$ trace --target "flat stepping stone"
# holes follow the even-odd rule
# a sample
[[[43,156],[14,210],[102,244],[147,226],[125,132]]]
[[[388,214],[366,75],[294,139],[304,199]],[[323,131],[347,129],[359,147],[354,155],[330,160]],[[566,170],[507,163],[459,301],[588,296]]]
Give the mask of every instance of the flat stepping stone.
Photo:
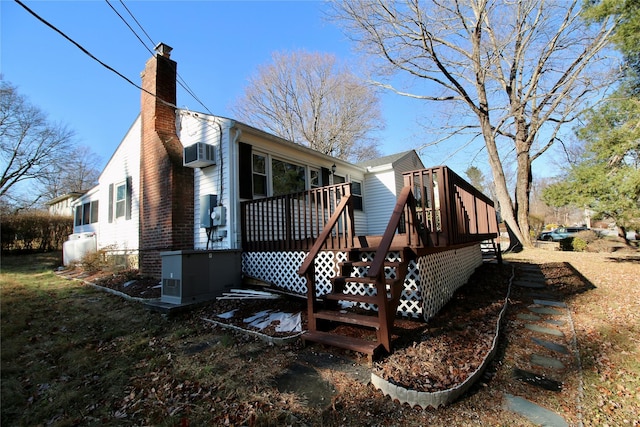
[[[564,302],[554,301],[548,300],[534,299],[534,304],[538,304],[539,305],[557,307],[566,308],[567,306]]]
[[[558,392],[562,390],[562,383],[558,381],[548,378],[543,375],[539,375],[535,373],[524,370],[518,368],[514,368],[513,373],[513,378],[524,382],[550,391],[554,391]]]
[[[541,339],[534,337],[531,338],[533,342],[550,350],[563,354],[569,354],[569,351],[567,347],[561,344],[556,343]]]
[[[306,400],[307,405],[314,408],[325,408],[331,404],[331,399],[335,396],[336,391],[333,385],[322,378],[314,368],[295,362],[282,374],[275,378],[277,388],[281,392],[292,393],[303,396]]]
[[[546,287],[547,286],[543,283],[539,282],[525,281],[513,281],[514,285],[533,289],[542,289]]]
[[[552,300],[556,297],[553,295],[548,293],[538,292],[529,292],[528,295],[533,298],[537,299],[541,299]]]
[[[518,320],[519,319],[529,321],[534,321],[541,320],[541,317],[533,314],[523,313],[521,313],[517,315]]]
[[[525,328],[526,328],[535,332],[561,337],[563,337],[564,336],[562,332],[556,329],[552,328],[543,327],[538,325],[532,324],[525,324]]]
[[[505,393],[504,398],[504,406],[506,409],[516,413],[526,418],[534,424],[549,427],[568,427],[569,425],[561,416],[528,400]]]
[[[528,307],[528,309],[532,312],[537,314],[556,315],[562,315],[565,314],[561,311],[552,308],[546,307]]]
[[[551,325],[561,326],[565,325],[566,322],[562,320],[548,319],[544,321],[546,322],[544,323],[553,324]]]
[[[546,276],[545,276],[541,274],[530,273],[526,273],[516,277],[515,280],[521,280],[537,282],[542,282],[546,283]]]
[[[533,265],[521,264],[516,266],[518,267],[518,268],[525,271],[530,271],[541,272],[541,268],[537,265]]]
[[[560,360],[553,358],[536,354],[532,354],[530,358],[531,363],[539,366],[549,368],[556,369],[560,370],[565,368],[565,366]]]

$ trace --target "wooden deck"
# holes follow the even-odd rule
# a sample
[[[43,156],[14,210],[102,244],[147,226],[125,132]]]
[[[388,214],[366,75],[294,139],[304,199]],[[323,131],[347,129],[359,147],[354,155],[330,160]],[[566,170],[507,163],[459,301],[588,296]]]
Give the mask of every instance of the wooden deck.
[[[307,290],[308,332],[304,334],[304,340],[342,347],[373,356],[383,351],[392,352],[391,333],[409,262],[422,252],[448,249],[497,238],[498,226],[495,209],[492,201],[446,167],[439,167],[411,172],[404,175],[405,184],[382,236],[356,236],[354,232],[353,208],[350,184],[340,184],[289,195],[246,202],[241,205],[243,246],[244,251],[303,251],[308,252],[297,274],[306,278]],[[316,289],[315,258],[322,251],[328,250],[348,252],[348,259],[338,265],[330,293],[318,299]],[[332,327],[338,324],[355,325],[375,332],[375,341],[356,339],[335,334]],[[342,310],[342,303],[366,304],[375,307],[370,316]],[[388,253],[401,253],[399,261],[388,262]],[[371,261],[364,260],[363,252],[376,253]],[[347,286],[361,288],[358,292],[344,292]],[[355,267],[365,275],[354,275]]]

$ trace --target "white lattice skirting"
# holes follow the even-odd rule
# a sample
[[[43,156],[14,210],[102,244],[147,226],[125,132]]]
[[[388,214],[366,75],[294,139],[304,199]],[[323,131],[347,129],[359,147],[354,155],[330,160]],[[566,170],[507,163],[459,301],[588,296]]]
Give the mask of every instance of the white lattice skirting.
[[[435,315],[450,299],[455,291],[466,282],[478,266],[482,264],[482,256],[480,244],[426,255],[410,262],[398,310],[399,314],[416,318],[422,317],[426,320]],[[244,274],[273,284],[288,291],[303,295],[307,293],[306,279],[296,274],[306,255],[306,252],[244,252],[242,256],[242,269]],[[329,293],[332,285],[330,279],[336,275],[338,264],[347,259],[346,252],[320,252],[315,263],[316,279],[316,294],[320,296]],[[356,294],[370,293],[352,283],[344,292]],[[400,254],[392,252],[386,257],[390,261],[399,260]],[[360,269],[354,269],[352,276],[357,277],[365,273]],[[363,261],[371,261],[372,253],[363,253]],[[386,270],[387,278],[392,274],[392,270]],[[370,309],[374,307],[362,306]]]

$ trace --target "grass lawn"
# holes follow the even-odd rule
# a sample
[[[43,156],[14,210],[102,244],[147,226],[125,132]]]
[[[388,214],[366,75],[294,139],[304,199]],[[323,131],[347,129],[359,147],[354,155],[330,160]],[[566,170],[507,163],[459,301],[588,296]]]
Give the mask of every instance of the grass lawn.
[[[129,302],[86,286],[78,281],[63,280],[53,273],[57,256],[33,256],[3,257],[1,287],[2,425],[119,425],[126,424],[175,425],[188,418],[193,425],[222,424],[230,417],[247,417],[262,404],[271,405],[262,390],[265,379],[251,372],[260,361],[251,361],[251,351],[262,353],[273,364],[283,355],[252,341],[238,347],[235,339],[219,331],[215,334],[202,322],[189,317],[170,319],[144,309],[140,303]],[[194,354],[189,350],[197,343],[206,350]]]
[[[278,390],[276,380],[304,351],[299,343],[273,347],[258,339],[209,325],[193,312],[170,318],[146,310],[140,303],[127,301],[84,285],[81,281],[63,279],[53,272],[60,261],[60,255],[3,256],[0,280],[1,352],[1,425],[5,426],[28,425],[238,425],[257,426],[304,425],[334,426],[343,425],[533,425],[502,408],[502,394],[512,392],[513,381],[508,372],[500,372],[509,357],[509,343],[495,364],[496,375],[447,408],[424,410],[401,405],[382,395],[378,390],[330,370],[322,370],[321,374],[336,392],[333,398],[322,407],[310,406],[304,397]],[[518,257],[531,262],[567,262],[567,255],[573,267],[594,285],[594,289],[567,300],[573,316],[582,362],[581,418],[585,426],[616,425],[640,426],[640,262],[632,261],[617,262],[587,254],[537,252]]]

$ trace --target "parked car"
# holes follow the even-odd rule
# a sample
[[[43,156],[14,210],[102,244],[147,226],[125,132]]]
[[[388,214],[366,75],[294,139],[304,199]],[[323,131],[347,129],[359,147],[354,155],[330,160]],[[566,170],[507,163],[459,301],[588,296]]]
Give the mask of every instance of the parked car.
[[[588,228],[583,226],[578,227],[559,227],[553,230],[543,232],[538,236],[538,240],[553,241],[559,241],[569,237],[572,237],[576,234],[582,231],[588,230]]]

